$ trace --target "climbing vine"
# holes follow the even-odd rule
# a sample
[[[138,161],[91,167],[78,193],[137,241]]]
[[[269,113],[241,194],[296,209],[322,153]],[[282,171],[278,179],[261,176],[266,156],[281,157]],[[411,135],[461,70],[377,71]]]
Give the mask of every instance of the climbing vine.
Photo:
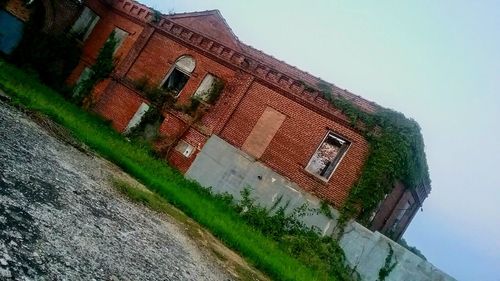
[[[223,90],[225,85],[223,80],[218,78],[216,79],[215,79],[211,86],[207,91],[207,92],[203,94],[203,96],[207,96],[206,101],[208,104],[213,104],[216,102]]]
[[[320,203],[320,207],[318,211],[318,214],[321,214],[330,219],[332,219],[334,218],[329,206],[329,205],[326,200],[322,200]]]
[[[114,52],[118,41],[115,36],[115,32],[112,31],[108,39],[100,50],[97,58],[95,63],[91,67],[89,76],[81,81],[80,81],[75,90],[73,98],[76,103],[80,103],[84,102],[84,99],[90,96],[91,92],[95,85],[109,76],[114,68],[115,61],[114,60]]]
[[[384,281],[389,275],[391,273],[398,263],[398,261],[397,260],[393,262],[392,263],[393,254],[394,256],[394,251],[391,245],[389,244],[388,243],[389,248],[389,252],[385,260],[384,266],[379,270],[379,276],[378,281]]]
[[[151,19],[152,24],[153,23],[157,23],[161,20],[162,14],[161,12],[155,9],[153,9],[153,15]]]
[[[349,219],[355,218],[360,222],[366,224],[372,213],[386,194],[390,193],[395,182],[399,179],[407,188],[414,188],[422,183],[430,183],[423,139],[420,128],[416,121],[407,118],[401,113],[387,109],[378,109],[372,113],[368,113],[339,95],[333,95],[328,84],[321,83],[317,85],[322,90],[325,98],[349,118],[351,126],[359,130],[369,143],[369,154],[363,167],[362,172],[358,180],[351,189],[349,196],[340,211],[339,225],[343,227]]]

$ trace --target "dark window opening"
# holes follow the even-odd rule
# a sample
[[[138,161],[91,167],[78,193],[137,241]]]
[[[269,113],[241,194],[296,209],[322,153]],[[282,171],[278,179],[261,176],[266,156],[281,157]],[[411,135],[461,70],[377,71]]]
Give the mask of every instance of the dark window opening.
[[[173,93],[176,97],[184,87],[189,79],[189,76],[182,72],[176,68],[174,68],[167,79],[166,80],[161,88]]]

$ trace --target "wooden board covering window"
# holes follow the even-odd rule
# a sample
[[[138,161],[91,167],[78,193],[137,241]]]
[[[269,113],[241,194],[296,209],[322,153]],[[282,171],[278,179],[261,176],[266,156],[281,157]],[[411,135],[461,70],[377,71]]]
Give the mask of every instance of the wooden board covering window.
[[[259,119],[244,143],[241,149],[255,158],[260,158],[264,152],[278,130],[282,124],[286,117],[286,116],[270,107],[267,107]]]

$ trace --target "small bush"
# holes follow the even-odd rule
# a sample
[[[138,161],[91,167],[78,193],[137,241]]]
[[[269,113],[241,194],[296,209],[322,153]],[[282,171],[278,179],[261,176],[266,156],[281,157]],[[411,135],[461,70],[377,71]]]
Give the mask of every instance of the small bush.
[[[352,280],[351,271],[346,264],[344,252],[332,237],[322,237],[318,229],[306,226],[301,220],[304,216],[321,211],[311,209],[305,204],[288,211],[289,202],[284,202],[280,196],[269,209],[259,205],[255,201],[251,196],[250,189],[246,188],[241,193],[242,199],[234,208],[239,212],[241,217],[250,225],[254,227],[267,236],[278,242],[285,251],[305,264],[340,280]]]

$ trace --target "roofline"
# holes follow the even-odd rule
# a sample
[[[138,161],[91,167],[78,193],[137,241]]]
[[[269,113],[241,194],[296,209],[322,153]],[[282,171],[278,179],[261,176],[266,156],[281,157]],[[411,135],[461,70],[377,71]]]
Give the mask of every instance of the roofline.
[[[368,104],[373,107],[373,110],[382,109],[383,107],[376,103],[370,100],[368,100],[359,95],[353,93],[344,88],[344,89],[337,86],[333,83],[325,80],[308,72],[266,53],[263,51],[245,43],[239,39],[239,38],[234,32],[231,27],[218,9],[210,9],[212,10],[199,11],[176,13],[166,15],[162,14],[163,17],[171,18],[196,17],[213,14],[217,15],[223,22],[234,37],[239,45],[252,49],[274,61],[287,67],[290,67],[294,69],[311,78],[311,80],[316,80],[315,84],[322,82],[326,83],[332,88],[332,92],[340,95],[349,100],[358,99]],[[248,53],[247,55],[258,61],[261,61]],[[285,73],[293,78],[294,76],[292,73]],[[313,88],[317,88],[319,85],[311,85]],[[360,105],[356,105],[360,107]]]
[[[321,82],[331,85],[332,90],[332,94],[344,97],[346,99],[353,102],[356,106],[365,111],[372,112],[385,108],[372,101],[366,99],[361,96],[352,93],[344,89],[339,88],[334,84],[324,80],[311,74],[274,57],[264,52],[242,42],[234,33],[218,9],[204,11],[179,13],[170,15],[168,15],[161,13],[162,21],[166,20],[170,21],[176,17],[193,16],[200,16],[209,14],[218,16],[228,28],[233,35],[240,50],[244,55],[258,62],[268,66],[277,71],[282,73],[295,80],[305,82],[303,78],[286,71],[279,70],[274,69],[274,62],[268,63],[244,51],[243,47],[250,48],[263,55],[278,64],[295,69],[303,74],[310,79],[314,83],[304,83],[309,87],[316,90],[318,92],[323,92],[317,84]],[[123,12],[128,13],[120,6],[133,5],[139,6],[139,11],[144,11],[136,15],[129,14],[133,17],[139,20],[150,24],[148,18],[150,19],[156,10],[148,6],[133,0],[118,0],[113,2],[112,6]],[[211,38],[214,41],[224,47],[231,48]],[[190,28],[177,23],[176,24],[186,29],[191,30]],[[367,105],[371,108],[367,108],[363,105]],[[108,0],[100,0],[105,2]],[[204,36],[210,38],[209,36],[203,35]]]

